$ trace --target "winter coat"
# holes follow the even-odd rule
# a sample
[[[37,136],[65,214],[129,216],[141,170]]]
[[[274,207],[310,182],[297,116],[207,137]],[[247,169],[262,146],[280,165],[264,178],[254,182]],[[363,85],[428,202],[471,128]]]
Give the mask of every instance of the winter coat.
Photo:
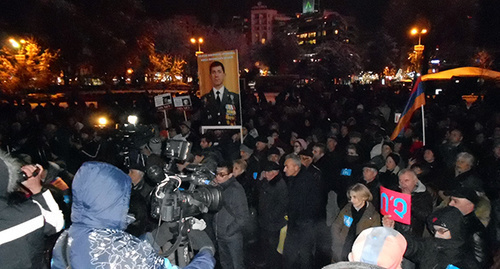
[[[421,237],[423,233],[428,215],[432,213],[433,207],[433,200],[429,192],[426,191],[425,185],[418,181],[417,185],[415,189],[411,195],[411,224],[409,225],[404,224],[396,222],[394,228],[398,231],[402,233],[407,232],[411,233],[417,237]]]
[[[286,225],[285,215],[286,213],[286,208],[288,201],[288,191],[285,183],[280,174],[278,174],[275,178],[269,181],[263,180],[259,187],[259,202],[258,219],[260,227],[268,231],[279,231],[282,227]]]
[[[466,236],[465,224],[461,212],[457,209],[453,207],[446,207],[431,214],[428,218],[428,226],[433,233],[433,225],[440,223],[445,223],[445,225],[437,225],[447,228],[451,234],[451,239],[442,239],[433,237],[427,238],[416,238],[408,233],[403,233],[407,241],[407,248],[404,257],[418,264],[422,268],[448,268],[447,266],[451,264],[459,268],[464,268],[473,269],[480,268],[473,257],[469,247],[466,242]]]
[[[296,176],[289,177],[288,188],[288,204],[287,211],[289,220],[288,224],[291,226],[299,225],[303,223],[308,223],[317,221],[323,213],[324,207],[322,207],[321,193],[321,182],[317,180],[308,172],[307,172],[303,166]]]
[[[0,268],[14,268],[18,269],[27,268],[42,268],[44,265],[44,250],[45,236],[53,234],[60,231],[64,225],[64,221],[63,216],[49,190],[47,190],[21,201],[13,203],[9,200],[9,196],[17,187],[17,183],[20,167],[14,160],[4,153],[0,153]]]
[[[378,177],[381,185],[387,188],[394,190],[396,189],[399,183],[399,176],[400,170],[401,170],[399,166],[397,166],[391,171],[387,170],[386,166],[384,165],[379,171]]]
[[[344,244],[349,231],[350,225],[349,220],[352,220],[352,203],[348,203],[340,212],[332,226],[333,241],[332,248],[333,256],[333,260],[338,261],[343,260],[341,256]],[[377,226],[381,226],[381,220],[380,215],[375,207],[371,203],[367,201],[366,204],[366,208],[364,212],[356,226],[356,237],[364,230],[368,228]]]
[[[488,247],[486,229],[479,219],[477,217],[474,212],[464,216],[465,227],[468,237],[466,242],[472,245],[474,257],[478,263],[482,267],[486,268],[490,261],[489,258],[490,251]]]
[[[222,209],[215,213],[213,220],[213,225],[216,238],[227,239],[242,232],[249,218],[249,211],[245,192],[242,186],[238,183],[234,177],[232,177],[227,181],[219,185],[223,188],[222,194],[223,204]]]
[[[73,269],[84,268],[174,268],[167,259],[157,255],[149,243],[124,232],[127,225],[127,218],[131,189],[131,178],[117,168],[109,164],[96,162],[88,162],[83,164],[74,177],[73,185],[72,226],[60,236],[53,251],[53,261],[52,268],[66,268],[70,264]],[[205,266],[209,266],[210,262],[208,258]],[[205,259],[207,254],[203,253]]]

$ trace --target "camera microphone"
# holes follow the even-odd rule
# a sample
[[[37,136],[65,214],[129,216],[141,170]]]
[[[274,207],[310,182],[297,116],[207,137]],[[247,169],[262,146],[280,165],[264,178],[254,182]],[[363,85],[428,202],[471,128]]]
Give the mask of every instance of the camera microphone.
[[[21,177],[20,182],[28,180],[29,178],[38,176],[39,172],[40,174],[40,169],[38,166],[33,172],[31,176],[29,176],[23,171],[20,172]]]

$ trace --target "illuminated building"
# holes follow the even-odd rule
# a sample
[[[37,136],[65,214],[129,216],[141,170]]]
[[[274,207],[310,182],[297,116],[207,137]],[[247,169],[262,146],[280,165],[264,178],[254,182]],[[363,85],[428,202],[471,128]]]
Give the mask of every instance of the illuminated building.
[[[251,44],[259,43],[264,44],[272,38],[273,31],[274,25],[276,21],[286,21],[290,19],[290,18],[280,14],[276,10],[267,8],[267,6],[263,5],[260,1],[256,6],[252,7],[251,14]]]

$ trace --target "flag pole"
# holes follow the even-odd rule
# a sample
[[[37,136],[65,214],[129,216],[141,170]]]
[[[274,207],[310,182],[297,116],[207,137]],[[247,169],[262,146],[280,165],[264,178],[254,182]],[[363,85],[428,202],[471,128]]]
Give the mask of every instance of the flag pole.
[[[426,138],[425,131],[425,124],[424,109],[424,105],[421,105],[422,121],[422,131],[423,143],[424,147],[426,144],[426,140],[425,136]]]

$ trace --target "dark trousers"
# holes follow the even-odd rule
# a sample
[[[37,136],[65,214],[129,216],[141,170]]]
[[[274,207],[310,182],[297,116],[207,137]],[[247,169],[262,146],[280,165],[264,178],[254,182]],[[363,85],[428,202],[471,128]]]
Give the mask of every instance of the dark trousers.
[[[280,231],[272,231],[266,230],[261,228],[259,236],[260,243],[261,249],[260,253],[262,253],[265,263],[265,268],[272,269],[279,269],[283,267],[282,254],[278,253],[277,248],[279,241]]]
[[[327,226],[325,220],[320,220],[316,225],[316,241],[315,264],[315,268],[322,268],[327,265],[331,264],[332,255],[331,251],[332,243],[332,239],[331,228]]]
[[[315,225],[313,221],[297,224],[289,224],[285,241],[283,253],[284,267],[287,268],[308,269],[313,268],[313,256],[315,249]]]
[[[244,263],[243,240],[243,236],[240,232],[228,238],[218,238],[217,242],[221,267],[224,269],[236,269],[245,268]]]

